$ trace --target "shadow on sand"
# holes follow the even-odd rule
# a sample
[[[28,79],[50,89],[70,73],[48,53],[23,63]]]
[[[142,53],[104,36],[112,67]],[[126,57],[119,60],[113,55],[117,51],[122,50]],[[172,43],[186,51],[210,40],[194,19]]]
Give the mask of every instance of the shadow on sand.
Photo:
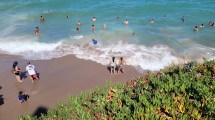
[[[4,100],[3,95],[0,95],[0,105],[3,105],[4,104]],[[2,89],[2,86],[0,86],[0,89]]]
[[[41,106],[39,107],[38,107],[34,113],[33,112],[32,116],[38,118],[42,116],[43,115],[47,115],[48,109],[48,108]]]

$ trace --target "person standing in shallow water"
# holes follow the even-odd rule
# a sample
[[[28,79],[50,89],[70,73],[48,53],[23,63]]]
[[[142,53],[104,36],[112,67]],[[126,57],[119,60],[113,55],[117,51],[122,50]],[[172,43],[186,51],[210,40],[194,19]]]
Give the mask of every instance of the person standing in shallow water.
[[[95,32],[96,30],[95,26],[93,24],[92,26],[92,31]]]
[[[35,35],[39,37],[40,36],[40,32],[38,27],[36,27],[35,30]]]
[[[96,22],[96,18],[94,16],[92,19],[92,22]]]
[[[41,23],[44,23],[45,21],[44,17],[42,16],[40,16],[40,19]]]

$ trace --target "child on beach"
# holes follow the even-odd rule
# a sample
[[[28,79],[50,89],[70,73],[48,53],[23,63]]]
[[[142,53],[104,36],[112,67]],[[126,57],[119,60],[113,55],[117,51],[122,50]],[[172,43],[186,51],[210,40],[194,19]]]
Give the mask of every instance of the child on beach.
[[[29,99],[29,95],[25,94],[23,94],[23,91],[20,91],[18,97],[19,102],[22,103],[28,100]]]
[[[124,73],[124,66],[126,63],[126,61],[122,58],[124,57],[121,57],[118,63],[118,68],[117,72],[118,74],[120,70],[122,73]]]
[[[21,80],[21,70],[18,66],[18,62],[16,61],[14,61],[12,68],[12,73],[16,75],[15,76],[18,82],[24,82],[22,81]]]

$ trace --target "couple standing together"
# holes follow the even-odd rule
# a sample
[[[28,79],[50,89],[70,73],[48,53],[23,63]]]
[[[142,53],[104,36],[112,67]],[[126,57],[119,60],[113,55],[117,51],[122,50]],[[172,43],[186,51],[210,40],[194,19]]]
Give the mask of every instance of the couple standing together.
[[[31,64],[30,63],[29,61],[28,64],[26,67],[26,73],[27,71],[29,75],[31,80],[32,80],[32,83],[34,79],[38,79],[37,80],[39,79],[35,70],[35,66]],[[13,73],[14,73],[18,82],[23,82],[21,79],[22,72],[20,68],[18,67],[18,63],[16,60],[13,64],[12,69],[13,69]]]

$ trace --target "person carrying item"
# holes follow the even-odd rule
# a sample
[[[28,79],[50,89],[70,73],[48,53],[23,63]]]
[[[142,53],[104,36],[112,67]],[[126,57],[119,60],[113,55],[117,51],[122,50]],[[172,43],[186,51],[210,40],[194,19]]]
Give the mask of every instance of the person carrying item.
[[[31,64],[30,63],[29,61],[28,64],[26,67],[26,71],[27,71],[29,75],[31,80],[32,80],[33,83],[34,79],[38,79],[37,80],[39,79],[35,70],[35,66]]]

